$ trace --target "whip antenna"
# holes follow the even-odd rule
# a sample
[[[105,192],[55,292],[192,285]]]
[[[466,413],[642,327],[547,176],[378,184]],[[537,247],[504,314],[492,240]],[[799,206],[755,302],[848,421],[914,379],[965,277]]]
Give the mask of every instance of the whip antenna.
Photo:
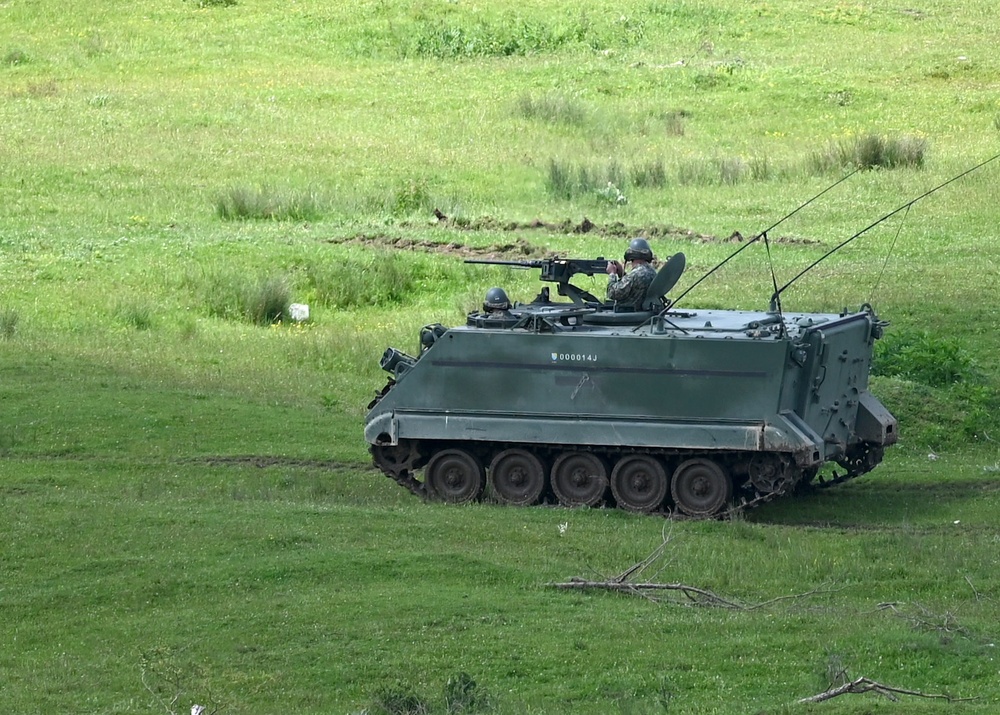
[[[908,216],[909,211],[908,207],[901,220],[889,249],[887,253],[881,269],[872,289],[868,303],[873,305],[875,301],[875,294],[879,286],[899,236]]]
[[[763,238],[766,245],[768,232],[772,230],[810,204],[861,170],[860,166],[839,179],[819,193],[800,205],[754,237],[714,267],[685,290],[670,303],[671,307],[675,306],[683,297],[711,275],[751,245]],[[775,285],[775,291],[777,294],[776,281],[772,266],[772,281]]]
[[[879,225],[901,211],[907,210],[921,200],[961,178],[1000,158],[1000,154],[996,154],[988,159],[966,170],[905,203],[880,218],[865,228],[846,239],[809,265],[775,292],[772,296],[772,301],[777,300],[780,294],[805,274],[825,259],[865,233]]]

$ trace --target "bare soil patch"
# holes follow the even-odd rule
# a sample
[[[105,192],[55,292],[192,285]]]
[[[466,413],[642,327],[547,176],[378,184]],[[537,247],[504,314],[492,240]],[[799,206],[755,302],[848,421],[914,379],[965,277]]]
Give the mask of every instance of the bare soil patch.
[[[437,227],[461,233],[486,231],[516,233],[541,233],[565,235],[588,235],[619,240],[640,236],[653,239],[668,238],[696,243],[724,243],[739,244],[751,239],[736,231],[726,237],[702,233],[693,230],[666,224],[630,225],[620,222],[597,224],[586,217],[579,221],[565,220],[553,222],[536,219],[526,222],[511,221],[488,216],[471,219],[449,217],[436,209]],[[487,246],[471,246],[459,241],[445,241],[413,238],[385,233],[361,233],[341,239],[331,239],[330,243],[346,243],[404,250],[416,250],[468,258],[532,259],[553,257],[557,254],[546,248],[534,244],[522,235],[508,242],[500,242]],[[788,236],[769,237],[772,243],[790,245],[814,245],[817,240]],[[403,224],[403,228],[417,228],[411,224]]]

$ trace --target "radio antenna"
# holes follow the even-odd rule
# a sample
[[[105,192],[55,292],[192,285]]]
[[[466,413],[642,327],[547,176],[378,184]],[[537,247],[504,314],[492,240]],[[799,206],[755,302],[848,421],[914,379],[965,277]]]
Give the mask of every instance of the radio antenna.
[[[767,234],[782,223],[828,192],[860,171],[862,167],[858,167],[839,179],[822,191],[800,205],[777,221],[766,229],[759,233],[714,267],[681,293],[677,298],[672,301],[671,307],[675,306],[681,299],[702,282],[748,247],[762,239],[768,244]],[[772,264],[771,272],[776,294],[778,292]]]
[[[921,200],[965,176],[1000,158],[1000,153],[989,158],[932,188],[883,216],[865,228],[841,242],[801,271],[794,277],[775,291],[772,297],[772,302],[777,301],[781,293],[818,264],[845,246],[898,213],[908,209]]]

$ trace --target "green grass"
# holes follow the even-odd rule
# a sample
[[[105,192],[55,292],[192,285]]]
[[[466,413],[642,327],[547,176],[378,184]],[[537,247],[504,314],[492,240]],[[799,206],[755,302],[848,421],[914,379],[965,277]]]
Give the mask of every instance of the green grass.
[[[471,254],[619,256],[631,236],[648,235],[658,256],[687,253],[681,291],[737,248],[730,235],[754,236],[859,164],[869,167],[768,233],[779,286],[840,241],[998,150],[996,12],[983,0],[899,8],[849,4],[628,1],[575,7],[553,0],[495,6],[425,0],[414,3],[117,2],[70,4],[42,0],[0,7],[0,506],[0,704],[12,712],[183,713],[195,702],[221,712],[779,713],[994,712],[1000,693],[996,680],[1000,345],[997,328],[996,163],[934,194],[846,246],[782,295],[788,310],[834,310],[871,301],[889,323],[872,386],[900,419],[901,440],[876,472],[853,483],[776,502],[731,523],[674,523],[662,580],[690,583],[748,603],[822,590],[756,611],[729,611],[546,588],[551,581],[620,573],[661,543],[663,521],[604,510],[451,508],[416,501],[371,468],[360,430],[366,404],[385,381],[377,362],[388,344],[415,353],[420,325],[461,323],[493,284],[526,301],[539,290],[533,273],[460,263]],[[754,248],[705,281],[683,301],[692,307],[761,308],[773,289],[766,252]],[[827,687],[840,668],[890,685],[977,699],[961,705],[911,698],[897,706],[853,694],[815,707],[792,704]],[[309,323],[288,323],[290,302],[310,304]]]

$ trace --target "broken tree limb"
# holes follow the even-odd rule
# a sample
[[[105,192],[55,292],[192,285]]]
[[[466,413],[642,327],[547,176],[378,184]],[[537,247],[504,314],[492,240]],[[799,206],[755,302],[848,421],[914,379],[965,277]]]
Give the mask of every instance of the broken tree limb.
[[[782,596],[759,603],[750,604],[724,597],[708,589],[681,583],[662,583],[654,581],[672,561],[666,557],[666,550],[671,541],[671,534],[665,526],[661,534],[661,542],[651,553],[616,576],[605,578],[588,578],[574,577],[564,582],[551,582],[545,585],[552,588],[583,590],[603,590],[639,596],[654,602],[658,600],[654,595],[659,592],[671,591],[683,594],[690,604],[740,610],[757,610],[783,601],[800,599],[819,594],[833,592],[840,589],[816,589],[804,593]],[[644,575],[648,570],[653,572],[648,576]]]
[[[986,639],[976,637],[966,628],[957,622],[957,618],[948,611],[941,614],[935,613],[918,603],[914,603],[908,611],[903,609],[908,605],[901,602],[886,602],[878,604],[876,610],[890,612],[894,615],[910,623],[914,629],[928,631],[935,631],[955,636],[960,636],[974,641]],[[918,613],[913,613],[914,609]]]
[[[745,609],[743,605],[722,597],[708,590],[679,583],[670,584],[656,583],[635,583],[627,581],[620,581],[613,579],[605,581],[594,581],[577,578],[573,578],[566,582],[547,583],[547,586],[560,589],[601,590],[647,595],[647,591],[677,591],[682,593],[694,602],[728,608]]]
[[[934,699],[941,699],[951,702],[959,702],[972,700],[975,698],[955,698],[946,694],[932,694],[919,691],[888,686],[865,677],[861,677],[854,680],[829,689],[821,693],[798,700],[798,704],[822,702],[846,694],[858,694],[870,692],[874,692],[894,701],[899,701],[898,695],[906,695]]]

